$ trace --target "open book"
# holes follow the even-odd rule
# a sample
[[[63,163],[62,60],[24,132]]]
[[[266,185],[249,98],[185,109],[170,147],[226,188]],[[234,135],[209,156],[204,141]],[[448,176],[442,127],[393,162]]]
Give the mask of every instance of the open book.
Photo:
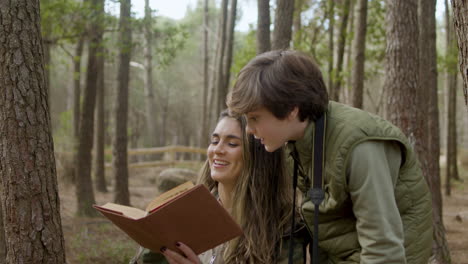
[[[194,185],[190,181],[172,189],[162,194],[149,203],[146,210],[112,203],[107,203],[101,206],[93,206],[140,245],[158,253],[163,246],[173,250],[179,251],[175,245],[179,241],[186,244],[197,254],[213,248],[242,234],[241,228],[208,190],[204,185]]]

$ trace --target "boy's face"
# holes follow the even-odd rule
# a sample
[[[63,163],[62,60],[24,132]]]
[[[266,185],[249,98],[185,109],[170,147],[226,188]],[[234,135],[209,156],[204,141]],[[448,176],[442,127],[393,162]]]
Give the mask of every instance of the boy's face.
[[[295,110],[284,119],[279,119],[276,117],[268,110],[264,106],[254,111],[246,113],[247,121],[247,125],[246,129],[248,134],[253,134],[256,139],[260,139],[265,148],[269,152],[273,152],[283,146],[285,142],[292,140],[293,133],[292,135],[291,125],[293,125],[293,122],[298,121],[296,117],[298,112]],[[295,115],[292,113],[296,113]]]

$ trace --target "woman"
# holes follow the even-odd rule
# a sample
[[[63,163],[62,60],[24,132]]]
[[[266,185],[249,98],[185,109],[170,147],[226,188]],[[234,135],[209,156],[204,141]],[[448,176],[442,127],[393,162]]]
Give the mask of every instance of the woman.
[[[223,111],[216,127],[211,137],[211,142],[207,151],[208,159],[199,178],[198,182],[206,185],[243,229],[244,235],[197,256],[185,245],[179,242],[177,245],[184,253],[186,257],[168,249],[162,248],[162,253],[170,263],[266,263],[287,263],[289,242],[289,230],[292,207],[292,195],[290,182],[283,168],[283,154],[281,149],[272,153],[266,152],[259,142],[245,133],[245,119],[241,117],[237,119],[229,116],[227,111]],[[302,235],[308,233],[305,229],[298,228],[295,234],[294,263],[303,263],[305,258],[305,246],[307,242]],[[144,263],[162,263],[149,260],[155,257],[154,253],[143,256]],[[273,196],[277,199],[268,199]]]

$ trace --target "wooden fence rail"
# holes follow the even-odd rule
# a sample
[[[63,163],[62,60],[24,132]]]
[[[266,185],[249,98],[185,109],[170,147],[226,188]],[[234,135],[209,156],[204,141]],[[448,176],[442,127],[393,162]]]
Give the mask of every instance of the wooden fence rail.
[[[175,145],[170,146],[148,148],[128,149],[128,154],[129,158],[135,156],[143,155],[164,154],[169,154],[167,155],[163,155],[162,160],[153,161],[137,162],[129,162],[129,168],[145,168],[162,166],[187,165],[199,165],[203,163],[203,161],[197,160],[187,160],[177,159],[177,153],[186,153],[201,154],[206,155],[206,149],[194,147]],[[64,152],[56,151],[56,158],[60,157],[67,156],[71,158],[73,152]],[[112,163],[106,163],[105,166],[108,170],[112,168]],[[112,150],[110,149],[105,151],[105,155],[112,155]]]

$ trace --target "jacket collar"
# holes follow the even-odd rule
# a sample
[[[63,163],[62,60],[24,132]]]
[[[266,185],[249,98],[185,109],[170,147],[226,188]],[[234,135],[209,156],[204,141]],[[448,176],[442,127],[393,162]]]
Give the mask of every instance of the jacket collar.
[[[303,164],[309,163],[312,157],[313,141],[313,135],[315,128],[315,122],[310,121],[306,128],[305,127],[304,135],[301,139],[294,141],[292,141],[288,142],[287,147],[288,152],[291,153],[294,151],[294,146],[299,154],[300,162]]]

